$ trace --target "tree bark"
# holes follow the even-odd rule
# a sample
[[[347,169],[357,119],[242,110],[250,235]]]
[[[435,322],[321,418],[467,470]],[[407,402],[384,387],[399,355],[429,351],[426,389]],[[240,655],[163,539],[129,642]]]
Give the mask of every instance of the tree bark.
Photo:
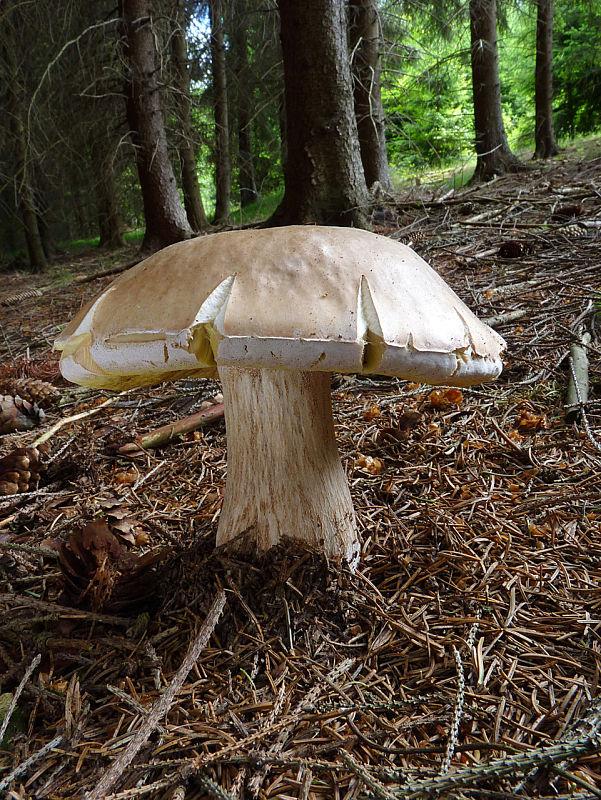
[[[263,552],[287,537],[298,540],[329,557],[346,560],[354,567],[359,555],[359,543],[350,493],[335,441],[331,402],[330,373],[296,372],[272,369],[240,369],[233,367],[220,367],[219,372],[223,387],[227,438],[227,483],[217,534],[217,544],[222,545],[238,538],[232,545],[239,551]]]
[[[241,206],[244,207],[257,200],[259,196],[256,186],[252,141],[251,118],[252,91],[250,84],[250,71],[248,53],[248,17],[247,13],[248,5],[246,0],[238,0],[235,15],[233,19],[233,33],[232,42],[236,67],[237,85],[237,116],[238,138],[238,180]]]
[[[152,4],[150,0],[122,0],[122,14],[125,37],[125,51],[129,67],[129,80],[126,85],[126,106],[131,138],[136,150],[137,167],[142,193],[146,227],[142,250],[155,250],[170,244],[191,237],[192,232],[181,203],[174,173],[169,158],[167,140],[159,94],[159,68],[152,26]]]
[[[275,225],[310,223],[367,227],[368,194],[361,161],[356,119],[354,114],[352,84],[348,52],[347,22],[343,0],[279,0],[284,73],[286,116],[286,134],[285,191],[283,200],[269,222]]]
[[[554,135],[552,101],[553,39],[553,0],[537,0],[536,62],[535,67],[535,149],[534,158],[546,159],[556,155],[559,151]]]
[[[385,122],[381,94],[381,56],[382,38],[380,20],[376,0],[350,0],[350,43],[353,56],[352,67],[354,86],[354,103],[362,162],[367,186],[370,188],[376,184],[386,191],[392,190],[386,148]]]
[[[17,208],[22,222],[29,258],[31,272],[42,272],[47,266],[47,260],[38,223],[32,177],[30,156],[25,125],[26,113],[25,99],[23,95],[25,79],[18,69],[16,51],[16,41],[9,22],[6,27],[3,47],[9,79],[6,83],[6,105],[9,117],[9,126],[13,141],[15,195],[17,199]]]
[[[509,147],[503,121],[498,62],[496,11],[496,0],[470,0],[471,61],[475,133],[475,146],[477,158],[474,180],[488,180],[496,174],[519,171],[527,167],[512,153]]]
[[[51,227],[50,222],[50,210],[49,205],[45,198],[45,194],[40,187],[39,175],[34,193],[34,198],[38,229],[42,245],[47,262],[51,262],[56,255],[57,249]]]
[[[117,187],[113,167],[113,150],[112,143],[106,129],[99,128],[91,147],[92,156],[96,170],[96,181],[94,186],[96,198],[99,234],[99,247],[106,249],[115,249],[125,245],[124,228],[117,197]],[[99,112],[101,107],[99,103]]]
[[[190,115],[191,102],[184,14],[179,0],[176,11],[177,15],[171,41],[174,70],[175,94],[174,92],[175,110],[178,123],[178,149],[180,161],[182,186],[184,205],[190,226],[196,233],[208,228],[208,221],[203,204],[198,181],[192,125]]]
[[[222,0],[209,0],[210,21],[211,27],[210,45],[213,80],[213,96],[215,127],[215,165],[216,205],[213,223],[217,225],[228,225],[230,218],[231,162],[229,140],[228,104],[226,67],[222,7]]]

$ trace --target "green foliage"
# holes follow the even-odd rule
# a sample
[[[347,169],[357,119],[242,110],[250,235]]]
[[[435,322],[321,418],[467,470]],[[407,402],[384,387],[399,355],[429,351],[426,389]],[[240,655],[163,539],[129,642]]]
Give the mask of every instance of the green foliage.
[[[434,78],[435,70],[403,80],[399,79],[394,90],[386,89],[383,94],[383,101],[389,122],[388,135],[388,152],[391,163],[399,167],[424,169],[433,164],[445,164],[463,157],[473,137],[473,122],[470,113],[465,110],[461,98],[465,93],[459,81],[446,76]]]
[[[556,5],[554,61],[555,103],[555,123],[558,133],[570,136],[589,133],[601,128],[601,38],[599,34],[601,27],[601,10],[599,2],[588,0],[564,0]]]
[[[130,243],[140,242],[145,224],[134,149],[129,142],[123,103],[123,60],[116,45],[119,27],[110,20],[112,5],[75,4],[71,15],[60,14],[57,4],[8,1],[6,18],[14,28],[17,51],[19,76],[7,76],[20,84],[29,100],[27,139],[40,198],[55,239],[67,241],[58,246],[69,252],[96,247],[98,219],[96,140],[108,134],[118,203]],[[463,0],[379,1],[385,39],[382,87],[391,175],[396,183],[420,176],[450,186],[460,186],[471,174],[474,147],[468,4]],[[233,222],[243,224],[270,216],[279,202],[283,185],[280,143],[282,71],[276,3],[239,2],[227,4],[226,27],[231,137]],[[555,0],[554,76],[556,133],[563,138],[585,135],[601,128],[601,0]],[[534,77],[536,42],[536,3],[532,0],[498,0],[498,32],[500,79],[506,132],[513,149],[532,147],[534,125]],[[192,133],[202,197],[210,219],[215,199],[214,134],[207,3],[185,4],[189,13],[187,36],[192,95]],[[0,160],[7,165],[0,177],[0,270],[26,266],[27,258],[13,179],[14,143],[9,114],[0,119]],[[257,189],[263,199],[243,209],[239,208],[237,105],[240,91],[250,94],[252,143]],[[167,14],[156,30],[163,72],[162,97],[173,166],[178,171],[176,116],[170,89],[170,32]],[[248,80],[240,84],[233,33],[242,18],[245,26],[249,69]],[[0,77],[8,75],[6,58],[0,53]]]
[[[469,53],[465,48],[457,49],[458,42],[449,40],[430,26],[422,26],[416,19],[408,21],[407,38],[413,46],[404,50],[396,62],[399,68],[385,74],[382,96],[388,123],[387,140],[389,158],[392,167],[401,172],[422,170],[434,165],[444,165],[461,158],[469,151],[473,137],[473,122],[471,112]],[[421,47],[415,45],[419,40]]]
[[[232,210],[232,217],[234,224],[241,225],[260,221],[269,217],[276,209],[282,198],[283,192],[279,190],[261,197],[255,202],[248,205],[243,208],[239,207]]]
[[[400,35],[412,46],[396,50],[396,56],[389,60],[383,92],[383,100],[388,122],[388,151],[393,173],[405,173],[425,170],[467,160],[473,155],[473,113],[470,58],[469,21],[466,14],[453,16],[445,21],[437,16],[435,25],[428,21],[432,15],[427,12],[420,14],[414,11]],[[499,65],[505,125],[510,144],[514,147],[522,147],[532,141],[534,120],[534,76],[536,23],[527,6],[521,4],[504,5],[503,24],[499,26]]]

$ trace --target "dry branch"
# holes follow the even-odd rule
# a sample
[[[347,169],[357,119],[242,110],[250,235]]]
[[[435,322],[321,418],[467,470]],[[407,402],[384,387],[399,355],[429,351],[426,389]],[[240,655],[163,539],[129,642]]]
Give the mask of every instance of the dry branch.
[[[37,447],[47,441],[64,426],[80,420],[94,415],[99,411],[111,405],[120,397],[134,390],[126,390],[118,393],[97,406],[93,408],[62,419],[57,422],[48,430],[34,441],[32,447]]]
[[[21,681],[14,694],[0,726],[0,743],[2,742],[13,713],[16,707],[20,696],[26,684],[34,670],[39,664],[41,660],[41,654],[38,654],[33,660],[27,669]]]
[[[184,434],[192,432],[222,418],[224,414],[224,407],[223,403],[213,405],[194,414],[158,428],[147,433],[136,436],[133,442],[128,443],[120,448],[119,452],[125,455],[131,455],[142,450],[157,448]]]
[[[6,789],[14,779],[25,773],[28,769],[61,744],[63,740],[63,736],[59,735],[45,745],[23,762],[12,770],[7,776],[0,781],[0,790]]]
[[[583,406],[587,403],[589,390],[589,367],[587,351],[587,347],[590,343],[592,336],[588,333],[583,333],[579,340],[571,344],[569,359],[569,378],[566,397],[566,422],[571,423],[577,421],[581,414]]]
[[[576,722],[569,733],[559,743],[529,750],[515,755],[508,755],[488,762],[478,766],[461,769],[449,774],[437,776],[433,778],[409,783],[395,792],[398,798],[412,800],[428,793],[439,792],[460,787],[475,786],[482,780],[493,777],[523,774],[528,774],[531,770],[541,767],[564,763],[583,755],[600,752],[601,744],[601,703],[598,699],[590,705],[582,719]]]

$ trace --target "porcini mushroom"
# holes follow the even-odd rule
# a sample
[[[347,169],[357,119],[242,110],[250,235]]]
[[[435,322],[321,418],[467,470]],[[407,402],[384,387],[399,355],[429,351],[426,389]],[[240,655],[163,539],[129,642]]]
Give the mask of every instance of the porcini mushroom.
[[[464,386],[495,378],[502,368],[503,339],[477,318],[428,264],[409,248],[383,236],[356,229],[309,226],[223,232],[175,244],[155,254],[119,277],[75,317],[54,344],[61,352],[61,371],[69,381],[95,387],[121,389],[187,376],[222,378],[228,445],[227,485],[217,533],[218,545],[238,537],[240,548],[264,551],[287,536],[355,565],[359,554],[354,508],[335,442],[330,391],[330,373],[378,373],[426,383]]]

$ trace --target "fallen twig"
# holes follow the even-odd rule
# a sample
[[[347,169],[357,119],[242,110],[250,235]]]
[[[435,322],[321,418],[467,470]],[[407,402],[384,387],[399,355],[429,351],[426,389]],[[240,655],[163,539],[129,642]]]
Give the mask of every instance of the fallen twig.
[[[133,390],[129,389],[118,393],[92,409],[62,419],[57,422],[47,431],[35,440],[32,446],[37,447],[41,444],[47,441],[59,430],[66,425],[84,418],[89,417],[106,407],[114,403],[117,398]]]
[[[87,800],[102,800],[148,739],[152,732],[169,709],[188,674],[206,646],[213,632],[225,605],[225,594],[223,589],[217,596],[212,605],[200,630],[169,685],[156,701],[152,709],[134,737],[122,753],[105,773],[101,777],[94,789],[86,795]]]
[[[28,770],[32,765],[36,763],[48,753],[60,745],[63,740],[63,736],[57,736],[38,751],[12,770],[5,778],[0,781],[0,790],[2,790],[9,786],[14,779]]]
[[[588,399],[589,384],[587,347],[591,340],[590,333],[583,333],[579,340],[572,343],[570,347],[569,363],[570,372],[566,396],[566,422],[570,424],[578,420]]]
[[[147,433],[139,435],[131,442],[121,447],[118,452],[127,455],[131,455],[142,450],[157,448],[171,441],[175,438],[198,429],[223,417],[224,413],[224,404],[220,403],[204,409],[194,414],[158,428]]]
[[[599,735],[601,731],[601,704],[599,697],[590,705],[582,719],[576,722],[566,736],[558,743],[509,756],[505,756],[477,766],[466,768],[420,781],[414,781],[395,791],[396,797],[410,800],[431,792],[437,792],[462,786],[473,786],[483,779],[508,775],[523,774],[542,766],[557,764],[562,765],[580,755],[600,751]]]
[[[128,628],[132,626],[135,621],[134,619],[101,614],[82,609],[59,605],[54,603],[40,600],[36,598],[20,595],[15,595],[11,593],[2,593],[0,596],[0,603],[6,603],[12,606],[23,606],[32,607],[37,609],[59,617],[80,618],[102,623]]]
[[[0,305],[17,305],[29,299],[41,297],[54,290],[63,290],[66,286],[61,281],[60,285],[56,283],[41,287],[7,295],[0,297]],[[105,277],[116,275],[134,266],[141,260],[137,259],[128,263],[86,276],[76,277],[68,281],[67,285],[73,284],[78,285],[84,284]]]
[[[483,317],[483,321],[487,324],[493,326],[502,324],[520,319],[531,313],[531,309],[516,309],[516,310],[497,315],[495,315],[488,317]]]
[[[38,654],[33,660],[27,669],[13,696],[0,727],[0,744],[4,737],[13,713],[17,705],[20,696],[26,684],[34,670],[39,664],[41,660],[41,654]]]

